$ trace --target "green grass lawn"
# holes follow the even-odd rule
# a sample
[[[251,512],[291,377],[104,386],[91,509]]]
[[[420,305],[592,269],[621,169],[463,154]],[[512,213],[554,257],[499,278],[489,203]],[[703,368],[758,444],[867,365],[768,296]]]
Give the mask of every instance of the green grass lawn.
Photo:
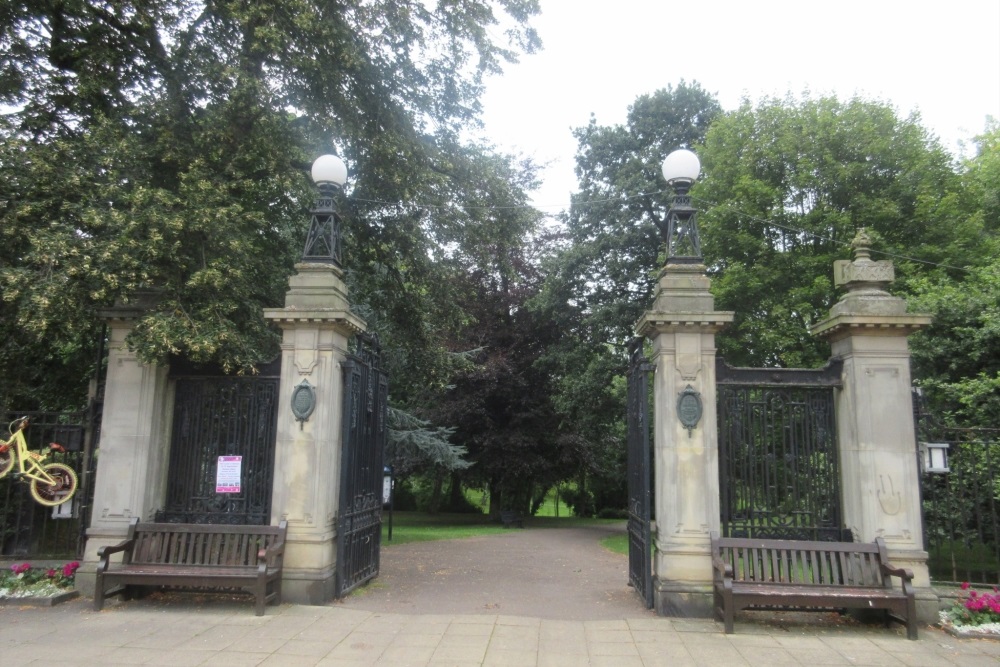
[[[439,514],[433,515],[417,512],[394,512],[392,541],[388,540],[388,527],[389,517],[387,513],[383,514],[382,533],[382,545],[388,547],[412,542],[457,539],[501,533],[506,530],[500,523],[492,522],[486,514]],[[620,520],[584,519],[573,517],[553,517],[538,516],[525,519],[527,527],[562,528],[599,523],[620,523]],[[628,545],[627,535],[616,535],[601,541],[603,546],[618,553],[627,553]],[[624,545],[624,552],[618,542]]]
[[[556,489],[551,489],[546,496],[535,517],[549,517],[568,518],[573,516],[572,511],[560,498],[558,504],[556,501]],[[484,513],[488,507],[488,503],[485,490],[475,489],[464,489],[464,493],[469,502],[475,506],[483,508]]]
[[[615,553],[628,555],[629,551],[629,536],[627,532],[622,534],[614,535],[606,538],[601,541],[602,546]]]
[[[388,546],[413,542],[464,538],[498,533],[505,530],[502,525],[491,521],[486,514],[439,514],[433,515],[417,512],[394,512],[392,541],[389,541],[388,533],[389,515],[383,513],[382,536],[382,544]]]

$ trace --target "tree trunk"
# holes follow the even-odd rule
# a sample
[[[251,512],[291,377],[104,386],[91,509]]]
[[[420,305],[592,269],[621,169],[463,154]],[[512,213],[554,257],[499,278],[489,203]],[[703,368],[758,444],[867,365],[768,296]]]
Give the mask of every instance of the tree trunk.
[[[469,504],[465,499],[463,493],[461,480],[458,473],[452,471],[448,507],[450,511],[462,511],[466,510]]]
[[[444,478],[442,474],[438,474],[435,478],[431,496],[428,508],[428,513],[434,514],[439,513],[442,499],[443,485]]]
[[[489,515],[491,519],[498,519],[500,515],[502,508],[500,493],[495,482],[491,481],[489,485]]]

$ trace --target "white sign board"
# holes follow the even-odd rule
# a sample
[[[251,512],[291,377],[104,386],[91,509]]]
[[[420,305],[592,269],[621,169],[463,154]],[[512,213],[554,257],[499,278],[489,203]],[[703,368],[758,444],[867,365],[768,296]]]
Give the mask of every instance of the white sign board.
[[[216,493],[239,493],[241,489],[241,470],[242,456],[218,456],[216,487]]]
[[[386,474],[383,478],[383,505],[387,505],[390,503],[392,487],[392,477]]]

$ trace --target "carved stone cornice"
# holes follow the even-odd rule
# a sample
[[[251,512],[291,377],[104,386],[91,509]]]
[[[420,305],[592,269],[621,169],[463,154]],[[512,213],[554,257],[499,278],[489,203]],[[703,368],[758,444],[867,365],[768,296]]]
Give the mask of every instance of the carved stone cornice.
[[[637,335],[650,338],[656,335],[667,333],[715,333],[734,321],[734,311],[694,312],[673,312],[647,311],[637,323],[635,328]]]
[[[264,317],[279,324],[283,328],[290,328],[297,325],[308,324],[341,328],[351,335],[367,331],[367,323],[354,313],[348,310],[333,308],[298,309],[294,307],[264,309]]]
[[[876,315],[854,314],[837,314],[822,321],[810,328],[811,335],[835,341],[852,335],[871,336],[907,336],[930,324],[932,320],[932,316],[924,314]]]

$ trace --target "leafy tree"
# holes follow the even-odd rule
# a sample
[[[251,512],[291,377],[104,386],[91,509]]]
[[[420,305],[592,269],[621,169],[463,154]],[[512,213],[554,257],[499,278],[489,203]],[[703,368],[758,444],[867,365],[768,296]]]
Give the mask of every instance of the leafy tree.
[[[539,358],[538,364],[553,380],[553,401],[561,427],[577,444],[578,457],[572,464],[581,496],[588,493],[586,486],[617,488],[620,501],[615,509],[625,507],[624,477],[625,453],[622,421],[625,409],[625,390],[620,378],[627,368],[627,343],[632,337],[634,324],[652,301],[653,274],[662,264],[661,241],[656,223],[669,203],[660,171],[663,159],[674,149],[698,144],[721,109],[716,100],[696,83],[677,85],[635,99],[624,125],[600,126],[594,118],[587,126],[574,131],[579,144],[576,158],[580,192],[573,196],[571,211],[564,221],[564,230],[549,242],[556,250],[544,259],[546,278],[540,293],[529,302],[538,315],[551,322],[560,334]],[[611,499],[615,492],[600,494]]]
[[[754,106],[746,101],[739,109],[716,119],[700,149],[705,178],[692,192],[704,214],[700,218],[705,259],[711,273],[717,308],[736,311],[736,322],[720,336],[720,351],[735,365],[809,367],[823,364],[828,357],[828,346],[808,335],[807,327],[825,317],[836,299],[831,278],[833,261],[847,256],[846,246],[862,226],[878,238],[875,249],[896,257],[897,272],[904,278],[927,270],[928,265],[904,258],[933,263],[961,262],[977,244],[981,226],[963,215],[956,204],[961,187],[949,156],[913,115],[902,119],[889,104],[855,98],[843,103],[833,98],[767,99]]]
[[[159,290],[159,308],[139,321],[129,341],[143,360],[160,360],[173,353],[243,371],[276,351],[276,335],[261,319],[261,306],[278,304],[303,235],[305,204],[313,197],[306,173],[313,156],[336,147],[356,174],[351,195],[367,202],[411,201],[462,176],[452,168],[459,130],[476,123],[483,76],[539,46],[528,19],[539,10],[536,0],[506,0],[426,3],[418,0],[326,3],[300,0],[279,3],[73,0],[59,3],[9,3],[0,8],[0,104],[7,111],[0,123],[0,281],[5,289],[0,314],[4,329],[0,370],[8,381],[0,401],[67,403],[79,394],[80,384],[63,380],[86,377],[99,337],[97,310],[149,287]],[[378,237],[377,256],[426,257],[449,221],[440,217],[390,226],[383,206],[371,206],[351,221],[356,240]],[[359,251],[349,268],[358,272],[377,270],[371,256]],[[497,40],[491,26],[507,26],[506,41]],[[433,285],[429,270],[409,276]]]
[[[526,188],[535,176],[530,166],[483,156],[476,173],[501,175],[477,180],[482,184],[473,200],[466,200],[463,215],[479,220],[471,243],[454,243],[446,259],[458,307],[465,317],[451,332],[450,348],[465,352],[469,362],[452,376],[449,385],[434,395],[426,413],[436,422],[455,426],[455,441],[468,448],[473,467],[452,478],[452,493],[457,499],[462,483],[490,490],[491,514],[507,508],[526,512],[536,486],[544,487],[557,481],[563,440],[552,410],[550,385],[547,375],[534,364],[542,352],[558,333],[549,322],[524,306],[527,300],[538,291],[541,278],[533,256],[533,239],[540,225],[540,214],[527,207]]]
[[[652,281],[647,278],[663,264],[657,259],[662,244],[656,223],[669,203],[661,172],[662,160],[673,150],[700,142],[720,110],[717,101],[697,84],[682,83],[676,88],[671,87],[638,97],[630,108],[625,125],[599,126],[593,117],[588,126],[573,131],[579,143],[576,169],[581,191],[573,196],[566,226],[569,246],[549,268],[553,276],[546,287],[549,292],[570,293],[576,305],[606,337],[603,341],[622,345],[633,336],[633,326],[652,298]]]
[[[997,257],[1000,222],[1000,126],[993,121],[977,140],[977,154],[963,165],[961,174],[963,185],[959,208],[970,226],[982,228],[977,248],[963,257],[967,271],[958,271],[945,267],[912,277],[906,283],[911,310],[931,313],[934,317],[932,324],[911,338],[915,376],[925,391],[930,407],[940,419],[962,426],[996,428],[1000,421],[1000,267]]]
[[[466,448],[453,444],[449,441],[456,429],[445,427],[434,427],[428,422],[396,408],[389,407],[389,453],[387,463],[391,463],[397,476],[403,477],[428,470],[451,471],[466,469],[472,464],[463,457],[467,454]]]
[[[497,153],[485,146],[468,146],[452,153],[450,168],[455,177],[426,192],[418,219],[437,233],[431,257],[420,253],[415,259],[372,256],[379,270],[358,275],[358,293],[375,313],[393,313],[392,319],[375,317],[389,347],[389,368],[392,376],[394,400],[415,415],[449,426],[450,440],[469,452],[468,460],[477,464],[477,469],[453,477],[453,495],[458,498],[463,477],[477,477],[483,461],[482,450],[468,425],[477,418],[453,408],[452,399],[464,379],[481,371],[481,362],[496,352],[499,326],[495,299],[508,299],[508,305],[524,298],[523,272],[532,270],[523,250],[541,218],[528,204],[528,190],[535,186],[537,168],[529,161]],[[444,480],[449,472],[465,469],[457,466],[410,465],[411,470],[429,475],[436,490],[430,504],[438,505]],[[380,243],[375,237],[362,247],[378,248]],[[393,314],[405,308],[405,317]],[[512,450],[508,457],[519,458]]]

